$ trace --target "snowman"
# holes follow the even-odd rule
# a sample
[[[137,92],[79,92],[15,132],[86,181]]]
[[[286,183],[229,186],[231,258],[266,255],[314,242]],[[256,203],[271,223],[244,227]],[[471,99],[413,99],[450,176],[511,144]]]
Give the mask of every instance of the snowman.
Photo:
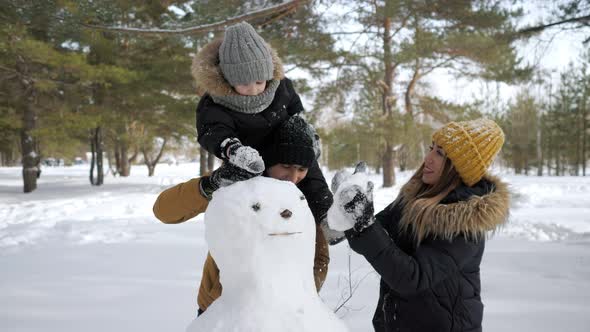
[[[246,332],[307,331],[340,332],[349,330],[321,300],[317,293],[313,277],[313,265],[315,245],[315,225],[313,217],[304,196],[293,183],[264,177],[258,177],[219,189],[214,194],[205,215],[205,235],[210,251],[220,270],[220,280],[223,287],[222,295],[199,317],[190,324],[187,331],[191,332],[234,331]]]

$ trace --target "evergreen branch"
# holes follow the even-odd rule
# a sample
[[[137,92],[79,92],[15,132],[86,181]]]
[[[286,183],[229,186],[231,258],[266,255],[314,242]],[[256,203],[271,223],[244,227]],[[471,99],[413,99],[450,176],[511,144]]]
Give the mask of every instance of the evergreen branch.
[[[555,22],[531,27],[519,30],[517,33],[522,34],[526,34],[537,33],[542,31],[548,28],[560,25],[571,23],[576,23],[578,22],[583,23],[590,22],[590,15],[587,15],[583,16],[575,17]]]
[[[25,74],[13,69],[5,67],[0,65],[0,70],[4,70],[3,71],[12,73],[14,75],[8,76],[6,77],[11,78],[13,78],[18,77],[26,79],[34,83],[40,81],[38,80],[43,80],[66,85],[77,85],[74,83],[72,83],[60,80],[53,79],[48,77],[46,78],[40,78]],[[5,80],[6,78],[2,79]]]
[[[445,60],[433,65],[433,66],[423,68],[425,69],[427,68],[428,69],[421,73],[420,77],[423,77],[429,74],[435,70],[439,68],[444,67],[448,64],[460,57],[456,55],[454,56],[452,56],[446,59]]]
[[[328,34],[333,35],[347,35],[366,34],[379,34],[379,32],[376,32],[364,30],[362,31],[347,32],[345,31],[335,32],[331,32]]]
[[[296,7],[291,8],[293,9],[282,11],[284,12],[280,12],[275,16],[270,18],[266,21],[261,24],[261,27],[263,27],[271,24],[282,19],[284,17],[290,14],[295,11]]]
[[[226,19],[218,22],[179,29],[153,29],[96,25],[83,23],[81,22],[78,24],[90,29],[102,30],[135,34],[166,35],[190,35],[215,31],[226,26],[240,22],[258,19],[274,15],[280,15],[291,12],[301,5],[310,1],[311,0],[292,0],[277,5],[253,11],[237,16]]]
[[[0,81],[10,81],[18,77],[18,75],[16,74],[12,74],[10,75],[11,74],[4,76],[0,77]]]
[[[2,70],[6,72],[9,72],[15,74],[15,76],[17,76],[21,74],[17,71],[11,68],[5,67],[1,65],[0,66],[0,70]]]
[[[403,30],[407,25],[407,23],[411,16],[411,14],[407,14],[402,20],[400,24],[399,28],[395,29],[391,34],[391,38],[395,37],[395,36]]]

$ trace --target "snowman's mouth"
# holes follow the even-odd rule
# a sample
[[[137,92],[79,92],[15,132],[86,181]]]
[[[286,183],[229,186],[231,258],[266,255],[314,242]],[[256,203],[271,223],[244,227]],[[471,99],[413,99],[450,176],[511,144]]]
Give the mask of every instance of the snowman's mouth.
[[[286,236],[291,235],[304,233],[302,232],[280,232],[278,233],[270,233],[267,235],[272,236]]]

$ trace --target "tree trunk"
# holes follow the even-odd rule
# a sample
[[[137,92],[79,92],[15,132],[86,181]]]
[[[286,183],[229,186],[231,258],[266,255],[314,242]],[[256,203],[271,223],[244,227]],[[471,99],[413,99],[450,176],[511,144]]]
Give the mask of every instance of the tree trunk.
[[[393,150],[391,146],[387,142],[385,152],[383,156],[383,162],[382,160],[383,168],[383,187],[392,187],[395,183],[394,165]]]
[[[214,170],[215,166],[215,162],[216,156],[212,153],[208,152],[207,155],[208,155],[207,162],[207,168],[208,172],[212,172]]]
[[[19,149],[16,149],[17,151],[10,151],[5,153],[4,156],[3,166],[14,166],[18,165],[18,158],[19,160],[18,152]]]
[[[586,176],[587,159],[586,155],[587,145],[587,129],[588,131],[587,124],[587,108],[584,112],[583,124],[582,141],[582,176]],[[584,107],[587,107],[588,107],[585,102]]]
[[[551,132],[548,132],[547,138],[548,136],[547,143],[547,149],[546,153],[547,157],[546,159],[547,164],[547,168],[548,176],[551,176],[552,164],[552,156],[554,155],[553,151],[552,142],[552,136]]]
[[[99,126],[91,131],[91,158],[90,177],[90,181],[92,185],[98,186],[104,184],[103,148],[102,135],[102,128]],[[95,179],[94,174],[95,164],[96,166],[96,177]]]
[[[582,155],[580,149],[582,149],[582,145],[581,138],[582,134],[580,128],[582,124],[578,120],[578,114],[576,114],[575,124],[576,128],[576,132],[575,130],[574,135],[576,142],[576,151],[574,155],[574,175],[579,177],[580,173],[580,167],[582,164],[582,160],[580,160],[580,159]],[[577,108],[576,113],[580,113],[580,105],[578,105],[578,110]]]
[[[514,149],[513,160],[513,165],[515,169],[515,174],[520,174],[522,173],[521,160],[521,156],[520,149],[517,145]]]
[[[143,155],[144,159],[144,164],[147,166],[148,170],[148,176],[151,177],[155,174],[155,170],[156,166],[161,158],[165,149],[165,147],[167,143],[167,139],[164,139],[161,147],[156,157],[152,160],[145,146],[142,146],[141,151]]]
[[[377,157],[376,174],[381,174],[382,164],[383,159],[380,153],[379,155],[378,153]]]
[[[384,84],[382,95],[383,115],[391,118],[394,101],[392,85],[393,81],[394,68],[391,46],[391,18],[385,17],[383,20],[383,40],[384,62],[385,71]],[[394,162],[391,138],[386,138],[385,150],[383,152],[383,159],[382,163],[383,169],[383,187],[392,187],[395,183]]]
[[[155,174],[155,165],[153,164],[149,164],[151,165],[147,165],[148,169],[148,176],[151,177]]]
[[[36,116],[32,98],[26,98],[26,103],[23,107],[23,125],[20,136],[21,136],[22,166],[23,168],[22,173],[24,186],[22,190],[26,193],[34,191],[37,187],[37,179],[40,173],[40,170],[38,166],[40,158],[38,154],[35,150],[35,141],[30,132],[36,128]]]
[[[95,185],[94,172],[96,156],[96,142],[94,133],[91,129],[90,138],[91,159],[89,178],[91,185]]]
[[[137,158],[139,154],[139,150],[137,146],[135,146],[134,149],[134,151],[131,157],[129,157],[128,161],[129,165],[131,165],[136,162]]]
[[[121,165],[121,157],[120,144],[119,140],[115,140],[114,147],[114,153],[115,163],[116,173],[120,175]]]
[[[398,158],[400,171],[404,171],[407,169],[408,165],[409,156],[408,147],[405,143],[401,145],[398,151]]]
[[[116,165],[116,160],[114,165],[113,163],[113,156],[117,155],[116,154],[116,152],[104,152],[106,153],[106,157],[108,164],[108,169],[107,174],[110,170],[114,178],[118,173],[117,172]]]
[[[582,139],[582,146],[581,150],[582,156],[581,155],[582,165],[582,175],[586,177],[586,167],[587,163],[586,159],[587,139],[587,124],[588,118],[587,120],[588,108],[590,107],[590,103],[588,101],[588,95],[585,91],[581,105],[582,109],[582,135],[581,133]],[[588,86],[587,89],[590,89]]]
[[[119,146],[120,152],[120,168],[118,171],[121,177],[128,177],[130,174],[130,166],[128,157],[128,147],[127,142],[121,142]]]
[[[102,185],[104,182],[104,171],[103,158],[104,148],[102,134],[102,129],[99,125],[95,130],[96,148],[96,152],[97,156],[96,160],[97,168],[97,180],[95,185]]]
[[[414,115],[412,101],[412,97],[414,93],[415,87],[418,80],[419,76],[420,63],[418,59],[415,60],[414,72],[412,77],[407,87],[404,96],[405,106],[406,116],[407,114],[412,121],[414,119]]]
[[[205,176],[203,175],[207,174],[207,153],[208,153],[202,146],[199,148],[200,164],[200,176]]]
[[[537,176],[542,176],[543,174],[543,163],[542,142],[542,130],[541,113],[539,110],[537,117],[537,122],[536,143],[537,165],[538,169],[537,170]]]

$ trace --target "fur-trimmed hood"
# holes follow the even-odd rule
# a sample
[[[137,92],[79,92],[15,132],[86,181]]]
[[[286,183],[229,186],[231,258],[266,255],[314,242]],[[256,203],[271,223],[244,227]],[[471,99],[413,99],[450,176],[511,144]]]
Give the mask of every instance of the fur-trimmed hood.
[[[509,214],[510,196],[508,185],[495,176],[485,175],[483,179],[493,186],[493,190],[483,195],[473,195],[468,199],[450,203],[436,205],[430,218],[424,218],[420,221],[409,221],[417,218],[402,218],[399,225],[399,230],[412,234],[419,243],[426,237],[440,238],[449,240],[457,236],[464,236],[469,239],[476,240],[484,238],[488,234],[493,233],[507,221]],[[416,191],[413,183],[403,187],[400,196],[404,201],[408,198],[404,196]]]
[[[201,95],[207,93],[213,96],[225,96],[238,95],[224,77],[219,66],[219,57],[218,53],[223,39],[220,38],[213,41],[204,46],[194,57],[191,69],[192,75],[195,80],[198,94]],[[281,81],[284,77],[284,69],[282,63],[275,50],[267,44],[271,52],[274,67],[273,74],[273,79]]]

